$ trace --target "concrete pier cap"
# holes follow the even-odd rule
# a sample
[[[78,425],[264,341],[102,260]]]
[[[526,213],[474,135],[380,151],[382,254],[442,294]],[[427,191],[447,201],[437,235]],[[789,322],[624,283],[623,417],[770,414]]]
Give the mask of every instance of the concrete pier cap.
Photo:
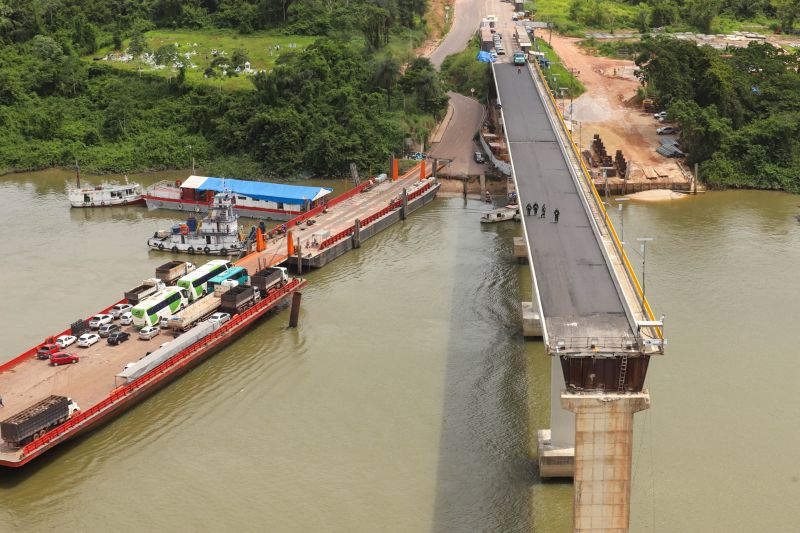
[[[523,337],[543,338],[543,334],[542,321],[539,313],[533,302],[521,302],[522,316],[522,321]]]

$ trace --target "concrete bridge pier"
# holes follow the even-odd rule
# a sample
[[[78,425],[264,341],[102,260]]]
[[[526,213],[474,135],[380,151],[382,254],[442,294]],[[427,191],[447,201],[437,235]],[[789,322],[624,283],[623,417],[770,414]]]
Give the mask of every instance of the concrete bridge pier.
[[[561,405],[575,414],[575,464],[573,532],[620,532],[629,530],[633,434],[633,414],[651,407],[649,393],[644,390],[638,393],[610,394],[606,392],[590,393],[576,393],[564,392],[561,396]]]

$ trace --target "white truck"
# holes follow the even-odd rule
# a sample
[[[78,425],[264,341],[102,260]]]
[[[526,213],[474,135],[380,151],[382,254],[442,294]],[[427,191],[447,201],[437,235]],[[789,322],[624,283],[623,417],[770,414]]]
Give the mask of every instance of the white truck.
[[[165,289],[165,283],[157,278],[151,278],[144,280],[142,284],[124,293],[124,295],[128,303],[133,306],[137,305],[148,297],[155,294],[160,291]]]
[[[288,282],[289,278],[287,269],[283,267],[268,267],[252,275],[250,282],[253,287],[257,288],[265,295],[274,287],[280,288]]]

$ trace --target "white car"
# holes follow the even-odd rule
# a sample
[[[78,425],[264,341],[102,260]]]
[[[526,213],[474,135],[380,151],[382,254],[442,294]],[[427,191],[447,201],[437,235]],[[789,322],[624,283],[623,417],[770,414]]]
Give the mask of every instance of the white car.
[[[157,326],[146,326],[139,331],[139,336],[140,340],[149,340],[156,336],[160,334],[160,328]]]
[[[125,303],[123,304],[117,304],[108,312],[116,319],[121,318],[121,316],[131,310],[133,306],[129,304]]]
[[[208,320],[210,322],[215,322],[221,325],[229,321],[231,318],[230,314],[221,312],[217,312],[210,316]]]
[[[133,317],[131,313],[130,312],[126,312],[121,314],[119,318],[120,320],[120,324],[123,325],[131,325],[133,321]]]
[[[95,329],[99,329],[101,326],[112,322],[114,317],[109,314],[99,314],[94,316],[90,319],[89,324],[90,328]]]
[[[665,135],[678,133],[678,129],[672,126],[665,126],[663,127],[657,128],[656,132],[657,132],[658,135]]]
[[[70,335],[62,335],[57,338],[55,342],[62,349],[67,347],[73,344],[77,341],[77,337]]]
[[[666,111],[662,111],[657,113],[656,113],[653,115],[655,120],[663,121],[665,120],[667,116],[667,112]]]
[[[87,333],[82,335],[78,338],[77,345],[81,347],[87,348],[96,343],[100,340],[100,336],[95,333]]]

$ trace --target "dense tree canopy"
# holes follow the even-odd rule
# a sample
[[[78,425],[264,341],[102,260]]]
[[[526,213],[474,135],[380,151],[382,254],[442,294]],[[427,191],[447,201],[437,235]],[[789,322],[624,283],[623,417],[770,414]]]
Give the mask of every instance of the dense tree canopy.
[[[660,38],[643,40],[641,54],[637,61],[642,81],[667,107],[669,114],[680,125],[682,146],[688,153],[688,164],[701,163],[701,174],[711,185],[746,186],[783,189],[800,193],[800,54],[787,52],[768,44],[752,43],[746,48],[722,52],[707,46],[699,47],[690,42]]]
[[[102,0],[0,0],[0,128],[0,171],[72,164],[77,158],[85,168],[97,171],[122,171],[185,167],[190,159],[188,146],[198,161],[212,166],[216,159],[241,160],[265,175],[290,175],[308,171],[318,174],[345,174],[351,161],[362,167],[384,162],[392,152],[400,152],[406,138],[420,139],[419,127],[444,111],[447,100],[437,74],[427,60],[417,61],[405,68],[384,49],[393,32],[422,25],[426,0],[127,0],[113,3]],[[182,59],[171,42],[149,50],[142,33],[155,27],[176,28],[230,27],[244,33],[270,28],[320,35],[316,42],[304,50],[284,50],[273,70],[252,76],[253,91],[224,92],[203,84],[187,84]],[[124,39],[129,43],[127,51],[137,56],[150,51],[156,64],[178,69],[171,79],[118,70],[103,63],[80,60],[80,56],[95,52],[100,45],[121,49]],[[248,51],[240,47],[227,62],[240,66],[248,61]],[[400,93],[404,94],[402,109],[394,103]],[[363,44],[352,37],[362,35]]]

